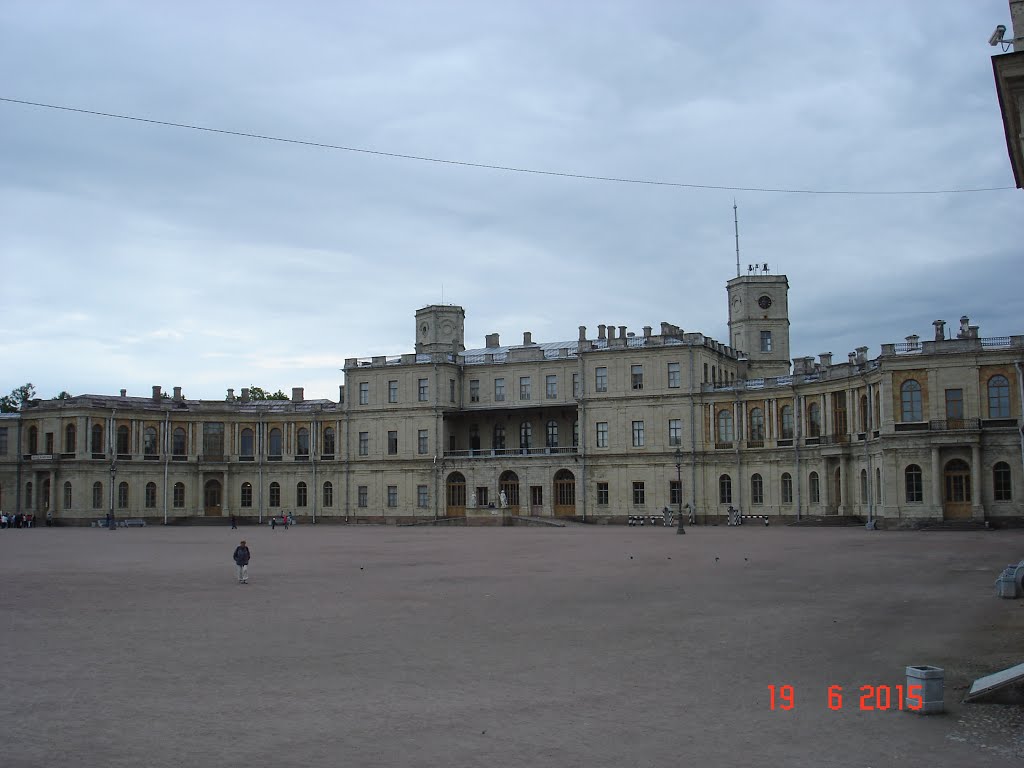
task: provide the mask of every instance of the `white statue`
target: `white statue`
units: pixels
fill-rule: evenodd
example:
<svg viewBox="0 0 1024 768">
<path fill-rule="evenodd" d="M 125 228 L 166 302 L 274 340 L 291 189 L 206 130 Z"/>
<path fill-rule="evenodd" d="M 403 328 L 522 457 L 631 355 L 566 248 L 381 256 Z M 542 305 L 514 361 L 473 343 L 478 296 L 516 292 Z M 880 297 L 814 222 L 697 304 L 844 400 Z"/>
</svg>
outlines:
<svg viewBox="0 0 1024 768">
<path fill-rule="evenodd" d="M 501 508 L 507 508 L 508 502 L 506 494 L 503 489 L 499 494 L 499 502 Z"/>
<path fill-rule="evenodd" d="M 475 492 L 471 492 L 469 496 L 469 501 L 468 506 L 471 508 L 475 508 L 477 505 L 477 498 Z"/>
</svg>

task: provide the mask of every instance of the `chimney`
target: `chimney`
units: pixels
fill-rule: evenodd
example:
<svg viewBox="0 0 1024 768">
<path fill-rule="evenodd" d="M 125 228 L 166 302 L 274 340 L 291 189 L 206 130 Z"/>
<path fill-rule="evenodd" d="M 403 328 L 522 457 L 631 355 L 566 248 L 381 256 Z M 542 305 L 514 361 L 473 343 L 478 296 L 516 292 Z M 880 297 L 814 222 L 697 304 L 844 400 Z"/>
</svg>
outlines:
<svg viewBox="0 0 1024 768">
<path fill-rule="evenodd" d="M 161 385 L 156 385 L 152 387 L 152 397 L 154 401 L 160 401 L 162 396 L 161 393 Z"/>
<path fill-rule="evenodd" d="M 585 325 L 581 325 L 579 328 L 579 332 L 578 341 L 587 341 L 587 335 L 586 337 L 587 330 Z"/>
<path fill-rule="evenodd" d="M 851 367 L 856 365 L 856 353 L 851 351 L 848 355 L 848 363 Z"/>
<path fill-rule="evenodd" d="M 615 340 L 615 325 L 607 325 L 607 338 L 609 342 Z"/>
<path fill-rule="evenodd" d="M 667 336 L 671 334 L 671 325 L 665 321 L 660 322 L 661 334 L 663 336 Z"/>
<path fill-rule="evenodd" d="M 246 403 L 250 401 L 250 388 L 241 388 L 241 402 Z"/>
<path fill-rule="evenodd" d="M 652 326 L 643 326 L 644 338 L 651 338 L 652 334 Z"/>
<path fill-rule="evenodd" d="M 304 399 L 304 389 L 301 387 L 292 387 L 292 396 L 291 398 L 293 402 L 302 402 Z"/>
<path fill-rule="evenodd" d="M 495 348 L 500 347 L 499 333 L 494 333 L 486 335 L 485 340 L 485 344 L 486 348 Z"/>
<path fill-rule="evenodd" d="M 227 391 L 227 401 L 231 401 L 235 400 L 234 389 L 232 388 L 228 388 Z"/>
<path fill-rule="evenodd" d="M 820 363 L 822 368 L 829 368 L 832 364 L 832 353 L 819 353 Z"/>
<path fill-rule="evenodd" d="M 971 325 L 973 326 L 969 326 L 969 338 L 974 339 L 979 338 L 979 331 L 980 327 L 976 325 Z"/>
<path fill-rule="evenodd" d="M 120 397 L 122 397 L 122 398 L 127 396 L 127 390 L 125 389 L 121 389 L 120 392 Z"/>
<path fill-rule="evenodd" d="M 173 400 L 178 401 L 183 400 L 181 391 L 183 389 L 179 386 L 175 386 L 173 389 Z"/>
<path fill-rule="evenodd" d="M 867 356 L 868 346 L 862 346 L 857 348 L 856 349 L 857 357 L 856 357 L 858 364 L 862 365 L 866 364 L 867 360 Z"/>
<path fill-rule="evenodd" d="M 627 335 L 627 328 L 624 324 L 619 327 L 619 339 L 625 339 Z"/>
<path fill-rule="evenodd" d="M 945 321 L 941 320 L 937 320 L 932 323 L 935 329 L 934 341 L 943 341 L 945 338 Z"/>
<path fill-rule="evenodd" d="M 965 315 L 960 318 L 960 330 L 957 337 L 959 339 L 964 339 L 969 338 L 970 331 L 969 328 L 969 317 Z"/>
<path fill-rule="evenodd" d="M 523 331 L 523 345 L 525 346 L 533 344 L 532 339 L 532 333 L 528 331 Z"/>
<path fill-rule="evenodd" d="M 598 340 L 606 340 L 606 324 L 598 324 Z"/>
<path fill-rule="evenodd" d="M 913 334 L 904 338 L 908 345 L 912 348 L 918 347 L 920 336 Z"/>
</svg>

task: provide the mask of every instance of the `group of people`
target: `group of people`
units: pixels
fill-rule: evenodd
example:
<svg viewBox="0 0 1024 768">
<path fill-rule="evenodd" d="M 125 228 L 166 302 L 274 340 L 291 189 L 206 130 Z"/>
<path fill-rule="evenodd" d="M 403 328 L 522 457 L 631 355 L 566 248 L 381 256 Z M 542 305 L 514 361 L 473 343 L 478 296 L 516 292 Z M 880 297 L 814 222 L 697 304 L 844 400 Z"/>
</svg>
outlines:
<svg viewBox="0 0 1024 768">
<path fill-rule="evenodd" d="M 0 511 L 0 528 L 30 528 L 34 526 L 34 515 L 18 513 L 9 515 Z"/>
</svg>

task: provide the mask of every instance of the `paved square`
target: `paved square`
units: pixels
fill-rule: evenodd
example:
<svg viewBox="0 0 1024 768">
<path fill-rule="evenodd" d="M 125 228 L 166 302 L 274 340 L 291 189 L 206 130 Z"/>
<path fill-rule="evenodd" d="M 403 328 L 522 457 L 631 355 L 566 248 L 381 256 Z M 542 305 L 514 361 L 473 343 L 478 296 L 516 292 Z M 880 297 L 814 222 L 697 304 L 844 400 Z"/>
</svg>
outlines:
<svg viewBox="0 0 1024 768">
<path fill-rule="evenodd" d="M 1024 600 L 998 600 L 991 585 L 1004 566 L 1024 557 L 1024 532 L 920 533 L 746 526 L 695 528 L 682 537 L 665 528 L 394 528 L 301 525 L 292 529 L 184 527 L 117 530 L 51 529 L 0 531 L 0 670 L 0 762 L 7 768 L 27 766 L 615 766 L 1000 766 L 1023 763 L 1022 708 L 958 703 L 973 678 L 1023 661 Z M 903 686 L 906 665 L 935 665 L 946 669 L 946 715 L 927 717 L 899 711 L 860 711 L 860 685 Z M 252 548 L 249 585 L 237 585 L 231 554 L 242 537 Z M 769 685 L 794 687 L 793 710 L 770 710 Z M 842 709 L 828 709 L 828 687 L 843 686 Z"/>
</svg>

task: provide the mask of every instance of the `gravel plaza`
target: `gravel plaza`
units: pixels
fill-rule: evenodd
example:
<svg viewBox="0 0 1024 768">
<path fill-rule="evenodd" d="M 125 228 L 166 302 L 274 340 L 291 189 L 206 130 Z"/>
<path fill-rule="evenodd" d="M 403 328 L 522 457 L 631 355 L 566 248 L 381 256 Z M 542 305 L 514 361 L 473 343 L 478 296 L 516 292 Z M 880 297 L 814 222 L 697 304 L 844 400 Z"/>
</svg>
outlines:
<svg viewBox="0 0 1024 768">
<path fill-rule="evenodd" d="M 960 703 L 972 679 L 1024 661 L 1024 601 L 994 598 L 992 584 L 1004 566 L 1024 558 L 1024 532 L 868 532 L 861 528 L 697 527 L 678 537 L 671 528 L 597 526 L 480 528 L 302 525 L 287 529 L 216 527 L 64 528 L 0 531 L 3 671 L 0 675 L 0 752 L 4 766 L 583 766 L 1024 766 L 1024 706 Z M 945 714 L 926 716 L 899 710 L 895 695 L 907 665 L 933 665 L 945 669 Z M 248 585 L 238 585 L 230 555 L 243 537 L 252 551 Z M 769 686 L 792 686 L 793 708 L 771 707 Z M 887 686 L 893 697 L 887 710 L 877 688 L 861 709 L 861 687 Z M 829 708 L 829 686 L 841 686 L 841 706 Z"/>
</svg>

